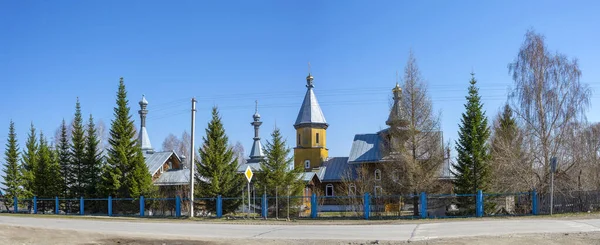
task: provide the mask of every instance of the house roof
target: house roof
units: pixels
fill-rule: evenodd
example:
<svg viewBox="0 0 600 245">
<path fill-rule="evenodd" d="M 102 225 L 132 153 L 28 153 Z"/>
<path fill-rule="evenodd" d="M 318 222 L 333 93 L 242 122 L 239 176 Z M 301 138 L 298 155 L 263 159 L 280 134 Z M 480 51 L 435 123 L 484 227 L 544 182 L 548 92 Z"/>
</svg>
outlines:
<svg viewBox="0 0 600 245">
<path fill-rule="evenodd" d="M 160 152 L 144 151 L 143 153 L 148 170 L 150 173 L 152 175 L 157 172 L 160 168 L 173 154 L 177 157 L 178 157 L 176 153 L 173 151 L 164 152 Z"/>
<path fill-rule="evenodd" d="M 382 157 L 381 150 L 380 151 L 381 139 L 378 134 L 357 134 L 354 138 L 348 159 L 348 163 L 378 162 Z"/>
<path fill-rule="evenodd" d="M 332 157 L 327 160 L 323 165 L 322 169 L 324 169 L 322 176 L 319 176 L 322 182 L 334 182 L 343 180 L 346 174 L 350 174 L 349 171 L 355 167 L 348 165 L 348 157 Z"/>
<path fill-rule="evenodd" d="M 316 173 L 314 172 L 304 172 L 299 175 L 301 175 L 301 179 L 306 182 L 309 182 L 315 177 Z"/>
<path fill-rule="evenodd" d="M 160 186 L 173 185 L 189 185 L 189 181 L 190 169 L 178 169 L 176 170 L 170 170 L 162 173 L 159 178 L 155 180 L 154 185 Z"/>
<path fill-rule="evenodd" d="M 313 90 L 312 76 L 307 77 L 307 90 L 301 107 L 296 120 L 294 126 L 297 127 L 308 124 L 309 125 L 320 124 L 327 127 L 327 123 L 324 116 Z"/>
</svg>

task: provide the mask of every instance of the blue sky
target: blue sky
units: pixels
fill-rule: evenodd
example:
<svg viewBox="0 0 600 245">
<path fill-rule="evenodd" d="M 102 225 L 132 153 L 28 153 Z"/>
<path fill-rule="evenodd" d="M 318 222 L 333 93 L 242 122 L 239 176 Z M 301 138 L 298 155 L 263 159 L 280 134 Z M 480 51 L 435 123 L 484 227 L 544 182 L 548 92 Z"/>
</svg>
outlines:
<svg viewBox="0 0 600 245">
<path fill-rule="evenodd" d="M 22 149 L 31 122 L 51 137 L 63 118 L 70 122 L 73 116 L 76 97 L 80 97 L 83 113 L 110 124 L 119 77 L 125 77 L 133 117 L 139 126 L 138 103 L 144 93 L 149 101 L 148 132 L 153 145 L 158 149 L 169 132 L 178 135 L 190 128 L 190 97 L 199 99 L 197 118 L 197 146 L 201 141 L 213 105 L 219 105 L 230 142 L 242 141 L 248 155 L 253 135 L 251 123 L 255 100 L 259 100 L 259 111 L 264 122 L 262 128 L 263 144 L 275 126 L 293 143 L 294 133 L 293 125 L 306 89 L 307 61 L 312 64 L 316 94 L 329 124 L 327 143 L 331 156 L 348 156 L 354 134 L 374 132 L 384 127 L 396 71 L 403 69 L 410 49 L 414 51 L 423 77 L 427 80 L 435 110 L 441 111 L 445 139 L 455 141 L 471 71 L 475 71 L 487 116 L 493 117 L 506 99 L 507 89 L 513 84 L 506 65 L 516 57 L 527 29 L 532 28 L 545 35 L 550 49 L 578 58 L 583 72 L 582 80 L 596 90 L 600 87 L 600 24 L 598 1 L 262 1 L 14 1 L 0 0 L 0 151 L 4 152 L 9 121 L 15 120 L 19 142 Z M 600 97 L 594 94 L 588 115 L 589 121 L 599 121 Z"/>
</svg>

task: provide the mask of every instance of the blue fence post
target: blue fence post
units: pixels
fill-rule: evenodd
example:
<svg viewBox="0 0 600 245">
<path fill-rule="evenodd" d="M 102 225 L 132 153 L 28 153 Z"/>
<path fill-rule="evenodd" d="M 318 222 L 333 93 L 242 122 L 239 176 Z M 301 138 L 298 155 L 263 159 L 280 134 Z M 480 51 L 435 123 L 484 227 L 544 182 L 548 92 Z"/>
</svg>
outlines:
<svg viewBox="0 0 600 245">
<path fill-rule="evenodd" d="M 483 215 L 483 202 L 484 202 L 483 198 L 483 194 L 482 190 L 478 190 L 477 192 L 476 201 L 476 216 L 478 217 L 482 217 Z"/>
<path fill-rule="evenodd" d="M 181 200 L 180 196 L 176 196 L 176 217 L 181 217 Z"/>
<path fill-rule="evenodd" d="M 420 204 L 421 209 L 420 212 L 420 216 L 423 220 L 424 219 L 428 217 L 427 210 L 428 210 L 427 203 L 427 196 L 425 192 L 421 192 L 420 195 Z"/>
<path fill-rule="evenodd" d="M 140 217 L 144 217 L 145 213 L 145 200 L 144 196 L 140 196 L 139 207 L 140 213 Z"/>
<path fill-rule="evenodd" d="M 222 197 L 223 196 L 219 195 L 217 197 L 217 202 L 216 204 L 217 208 L 216 212 L 217 218 L 222 218 Z"/>
<path fill-rule="evenodd" d="M 318 213 L 317 204 L 317 198 L 316 193 L 312 193 L 311 198 L 311 218 L 315 219 L 316 217 L 317 219 L 317 211 Z"/>
<path fill-rule="evenodd" d="M 532 192 L 532 215 L 538 215 L 538 195 L 536 190 L 534 189 Z"/>
<path fill-rule="evenodd" d="M 18 213 L 18 198 L 15 196 L 14 195 L 13 202 L 14 202 L 13 205 L 13 209 L 14 213 Z"/>
<path fill-rule="evenodd" d="M 60 214 L 59 209 L 59 200 L 57 196 L 55 196 L 55 214 Z"/>
<path fill-rule="evenodd" d="M 37 196 L 34 196 L 33 199 L 33 213 L 36 214 L 37 214 L 37 209 L 38 211 L 37 206 Z"/>
<path fill-rule="evenodd" d="M 363 212 L 365 220 L 368 220 L 370 215 L 370 194 L 368 192 L 364 194 L 363 204 L 364 202 L 364 208 Z"/>
<path fill-rule="evenodd" d="M 108 216 L 112 216 L 112 197 L 110 196 L 108 196 Z"/>
<path fill-rule="evenodd" d="M 82 195 L 80 198 L 80 215 L 84 215 L 84 199 Z"/>
<path fill-rule="evenodd" d="M 267 197 L 266 193 L 264 193 L 262 198 L 261 213 L 263 215 L 261 215 L 263 219 L 267 219 L 268 209 L 268 204 Z"/>
</svg>

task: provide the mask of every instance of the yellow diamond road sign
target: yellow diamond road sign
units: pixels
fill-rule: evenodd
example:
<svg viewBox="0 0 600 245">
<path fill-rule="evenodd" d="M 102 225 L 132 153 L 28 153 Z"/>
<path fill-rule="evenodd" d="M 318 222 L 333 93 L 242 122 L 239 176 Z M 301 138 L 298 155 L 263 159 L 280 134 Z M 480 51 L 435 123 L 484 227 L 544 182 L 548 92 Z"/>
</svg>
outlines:
<svg viewBox="0 0 600 245">
<path fill-rule="evenodd" d="M 250 167 L 251 166 L 247 166 L 247 169 L 245 171 L 245 175 L 248 181 L 249 182 L 250 182 L 253 176 L 253 173 Z"/>
</svg>

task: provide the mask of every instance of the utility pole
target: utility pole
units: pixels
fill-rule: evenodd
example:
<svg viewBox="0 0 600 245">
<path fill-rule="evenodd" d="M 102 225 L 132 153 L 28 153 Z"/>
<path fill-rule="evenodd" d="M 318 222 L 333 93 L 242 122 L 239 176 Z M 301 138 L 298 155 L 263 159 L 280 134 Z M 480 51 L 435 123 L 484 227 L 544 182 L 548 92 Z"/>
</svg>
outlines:
<svg viewBox="0 0 600 245">
<path fill-rule="evenodd" d="M 194 216 L 194 187 L 195 167 L 195 162 L 194 158 L 195 154 L 195 148 L 194 144 L 195 134 L 195 123 L 196 103 L 196 99 L 192 98 L 191 122 L 191 136 L 190 163 L 190 199 L 189 197 L 190 205 L 190 217 L 193 218 Z"/>
</svg>

